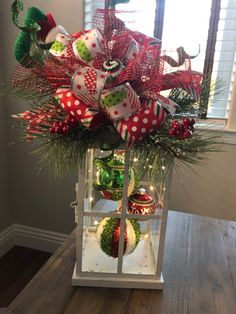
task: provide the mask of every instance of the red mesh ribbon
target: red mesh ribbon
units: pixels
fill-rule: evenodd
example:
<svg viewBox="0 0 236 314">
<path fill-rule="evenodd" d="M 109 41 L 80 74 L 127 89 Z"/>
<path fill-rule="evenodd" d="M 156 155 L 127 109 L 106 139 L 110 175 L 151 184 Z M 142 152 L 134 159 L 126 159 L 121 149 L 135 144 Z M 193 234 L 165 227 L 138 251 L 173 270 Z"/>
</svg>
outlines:
<svg viewBox="0 0 236 314">
<path fill-rule="evenodd" d="M 94 15 L 93 25 L 94 29 L 73 34 L 74 35 L 57 34 L 55 43 L 51 46 L 50 53 L 55 56 L 48 57 L 43 65 L 32 69 L 32 73 L 44 79 L 56 91 L 56 97 L 61 107 L 72 115 L 81 123 L 87 127 L 99 128 L 100 124 L 93 122 L 109 118 L 117 129 L 123 139 L 130 145 L 144 137 L 155 129 L 160 129 L 167 116 L 165 109 L 174 115 L 177 105 L 160 94 L 160 90 L 171 89 L 177 87 L 183 88 L 197 98 L 200 92 L 200 82 L 202 77 L 200 73 L 192 72 L 189 66 L 191 57 L 181 48 L 177 49 L 178 58 L 175 60 L 169 56 L 161 54 L 160 40 L 127 29 L 122 21 L 116 17 L 116 10 L 97 10 Z M 185 70 L 178 70 L 174 68 L 186 63 L 189 67 Z M 101 119 L 95 120 L 98 115 Z"/>
</svg>

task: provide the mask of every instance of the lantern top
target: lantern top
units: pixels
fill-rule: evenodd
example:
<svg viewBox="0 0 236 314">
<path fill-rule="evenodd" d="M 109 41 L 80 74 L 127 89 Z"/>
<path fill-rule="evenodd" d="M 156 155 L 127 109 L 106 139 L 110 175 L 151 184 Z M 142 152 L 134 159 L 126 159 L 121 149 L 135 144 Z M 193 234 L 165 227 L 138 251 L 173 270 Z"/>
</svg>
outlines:
<svg viewBox="0 0 236 314">
<path fill-rule="evenodd" d="M 152 196 L 146 193 L 146 190 L 144 188 L 140 188 L 138 191 L 138 192 L 133 193 L 130 197 L 130 201 L 131 201 L 137 204 L 147 205 L 151 205 L 154 204 L 154 201 Z"/>
</svg>

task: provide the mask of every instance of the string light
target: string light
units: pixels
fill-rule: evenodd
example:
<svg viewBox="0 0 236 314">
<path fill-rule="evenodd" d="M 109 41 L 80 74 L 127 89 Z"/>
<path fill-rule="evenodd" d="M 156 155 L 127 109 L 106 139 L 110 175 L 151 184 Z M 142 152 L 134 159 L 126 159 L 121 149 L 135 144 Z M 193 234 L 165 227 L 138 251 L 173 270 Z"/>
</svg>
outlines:
<svg viewBox="0 0 236 314">
<path fill-rule="evenodd" d="M 162 166 L 162 170 L 165 170 L 167 168 L 164 166 Z"/>
<path fill-rule="evenodd" d="M 149 238 L 149 234 L 147 234 L 149 233 L 145 234 L 144 238 L 147 239 Z"/>
<path fill-rule="evenodd" d="M 135 156 L 133 159 L 134 162 L 137 162 L 138 160 Z"/>
<path fill-rule="evenodd" d="M 96 219 L 94 222 L 94 225 L 98 225 L 99 223 Z"/>
<path fill-rule="evenodd" d="M 150 190 L 153 191 L 154 189 L 154 187 L 152 186 L 150 186 Z"/>
<path fill-rule="evenodd" d="M 90 202 L 94 201 L 93 200 L 93 197 L 90 197 Z"/>
<path fill-rule="evenodd" d="M 153 166 L 151 165 L 149 165 L 150 170 Z"/>
</svg>

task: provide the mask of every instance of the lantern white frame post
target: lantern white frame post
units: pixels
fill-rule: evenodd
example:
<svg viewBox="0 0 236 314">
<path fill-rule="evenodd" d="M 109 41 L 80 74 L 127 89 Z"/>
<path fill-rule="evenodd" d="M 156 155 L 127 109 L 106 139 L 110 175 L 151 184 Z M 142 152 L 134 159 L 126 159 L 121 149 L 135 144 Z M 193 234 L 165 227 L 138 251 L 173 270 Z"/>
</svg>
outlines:
<svg viewBox="0 0 236 314">
<path fill-rule="evenodd" d="M 160 276 L 161 274 L 163 260 L 164 250 L 165 237 L 167 224 L 168 212 L 168 208 L 170 196 L 171 182 L 173 170 L 173 163 L 168 171 L 167 177 L 164 184 L 164 191 L 163 208 L 161 220 L 160 233 L 157 261 L 157 268 L 156 272 L 157 276 Z"/>
<path fill-rule="evenodd" d="M 126 215 L 127 201 L 127 195 L 129 179 L 129 174 L 130 156 L 130 149 L 126 148 L 125 153 L 125 157 L 124 182 L 122 194 L 122 204 L 121 209 L 120 228 L 120 237 L 119 241 L 118 258 L 117 274 L 122 274 L 123 257 L 124 243 L 124 238 L 125 228 L 126 222 L 125 222 L 127 214 Z"/>
<path fill-rule="evenodd" d="M 76 276 L 82 269 L 82 256 L 81 252 L 83 251 L 83 216 L 84 204 L 85 184 L 85 167 L 83 163 L 79 164 L 79 171 L 78 176 L 80 179 L 78 183 L 76 192 L 77 196 L 76 198 L 77 200 L 77 206 L 75 207 L 76 219 L 77 226 L 76 229 Z M 81 178 L 82 178 L 84 179 L 82 181 Z"/>
<path fill-rule="evenodd" d="M 77 227 L 76 244 L 76 261 L 72 281 L 72 285 L 85 286 L 98 286 L 124 288 L 135 288 L 162 289 L 164 281 L 161 272 L 168 207 L 169 190 L 171 178 L 172 169 L 169 170 L 166 182 L 167 186 L 164 197 L 164 203 L 162 213 L 157 213 L 148 215 L 134 214 L 127 213 L 127 194 L 129 183 L 129 175 L 131 151 L 128 147 L 120 146 L 116 151 L 125 150 L 125 156 L 124 181 L 122 193 L 121 211 L 109 212 L 109 201 L 102 199 L 102 205 L 97 206 L 101 199 L 95 205 L 91 203 L 92 198 L 93 166 L 93 161 L 94 153 L 92 148 L 87 154 L 87 158 L 79 165 L 79 182 L 76 186 L 77 200 L 75 211 Z M 94 218 L 101 218 L 101 219 L 115 217 L 120 219 L 120 233 L 118 253 L 118 258 L 114 259 L 104 254 L 97 243 L 97 251 L 91 250 L 92 256 L 88 255 L 86 244 L 86 238 L 94 236 L 96 228 L 91 225 Z M 123 257 L 124 243 L 124 236 L 126 219 L 132 219 L 143 221 L 148 225 L 144 229 L 145 234 L 142 234 L 142 237 L 137 247 L 132 254 Z M 149 268 L 140 268 L 140 260 L 143 264 L 144 254 L 148 255 Z M 154 227 L 157 229 L 148 227 L 149 223 L 157 222 L 161 220 L 160 225 Z M 101 261 L 101 257 L 103 270 L 95 265 L 96 259 Z M 88 227 L 86 221 L 91 221 Z M 112 265 L 112 271 L 109 269 L 111 263 Z M 84 197 L 89 198 L 87 203 Z M 90 220 L 83 219 L 86 217 Z M 88 261 L 89 266 L 85 263 Z M 145 250 L 148 254 L 141 250 Z M 83 257 L 85 259 L 83 264 Z"/>
</svg>

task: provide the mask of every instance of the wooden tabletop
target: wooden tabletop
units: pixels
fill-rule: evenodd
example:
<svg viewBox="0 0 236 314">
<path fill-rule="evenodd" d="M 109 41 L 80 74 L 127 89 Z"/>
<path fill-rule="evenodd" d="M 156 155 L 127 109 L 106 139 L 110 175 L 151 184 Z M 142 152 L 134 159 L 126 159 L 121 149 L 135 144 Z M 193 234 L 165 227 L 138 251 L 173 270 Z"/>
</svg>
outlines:
<svg viewBox="0 0 236 314">
<path fill-rule="evenodd" d="M 120 289 L 84 287 L 71 287 L 71 280 L 75 259 L 75 230 L 36 275 L 8 308 L 8 313 L 25 314 L 35 314 L 39 313 L 50 314 L 64 313 L 68 314 L 79 313 L 89 314 L 104 313 L 155 314 L 159 313 L 168 314 L 199 314 L 203 313 L 222 314 L 236 314 L 236 223 L 200 217 L 188 214 L 169 212 L 167 234 L 165 245 L 165 250 L 163 270 L 165 282 L 165 287 L 163 291 L 154 290 Z"/>
</svg>

